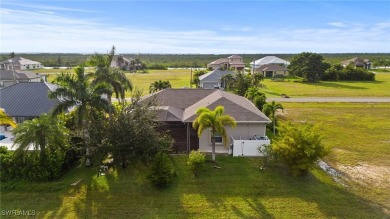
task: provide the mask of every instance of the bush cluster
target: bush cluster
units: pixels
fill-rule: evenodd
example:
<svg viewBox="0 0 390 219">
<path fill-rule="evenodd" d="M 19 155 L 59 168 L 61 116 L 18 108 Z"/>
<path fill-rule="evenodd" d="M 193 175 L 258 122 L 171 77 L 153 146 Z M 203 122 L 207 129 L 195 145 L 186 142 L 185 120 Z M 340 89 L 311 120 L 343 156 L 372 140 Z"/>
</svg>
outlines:
<svg viewBox="0 0 390 219">
<path fill-rule="evenodd" d="M 352 66 L 348 66 L 345 68 L 339 65 L 335 65 L 328 69 L 327 69 L 321 79 L 325 81 L 375 81 L 375 74 L 364 69 L 360 68 L 356 68 Z"/>
<path fill-rule="evenodd" d="M 63 171 L 63 165 L 66 158 L 60 153 L 48 153 L 44 163 L 39 159 L 36 152 L 30 152 L 22 154 L 14 154 L 16 152 L 8 151 L 6 147 L 0 147 L 0 167 L 1 171 L 0 180 L 3 181 L 7 181 L 11 180 L 18 179 L 33 181 L 49 181 L 57 179 L 62 175 Z"/>
<path fill-rule="evenodd" d="M 191 170 L 195 176 L 198 176 L 201 171 L 204 167 L 205 165 L 205 161 L 206 159 L 204 154 L 203 154 L 199 151 L 191 151 L 189 158 L 187 162 Z"/>
<path fill-rule="evenodd" d="M 171 185 L 173 180 L 174 175 L 175 177 L 175 172 L 171 161 L 169 157 L 166 153 L 163 153 L 159 152 L 155 157 L 151 169 L 151 171 L 148 177 L 149 180 L 152 184 L 153 185 L 158 188 L 165 188 Z"/>
</svg>

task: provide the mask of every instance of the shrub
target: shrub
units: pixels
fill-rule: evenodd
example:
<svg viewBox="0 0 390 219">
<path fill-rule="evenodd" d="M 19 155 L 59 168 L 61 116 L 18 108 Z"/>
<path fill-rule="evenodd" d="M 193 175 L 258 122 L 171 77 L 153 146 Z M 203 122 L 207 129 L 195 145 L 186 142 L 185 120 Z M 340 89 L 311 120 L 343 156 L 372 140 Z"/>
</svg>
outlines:
<svg viewBox="0 0 390 219">
<path fill-rule="evenodd" d="M 52 152 L 47 154 L 47 158 L 43 164 L 39 160 L 36 152 L 27 152 L 23 154 L 16 154 L 12 151 L 8 151 L 5 147 L 0 147 L 0 167 L 1 171 L 0 180 L 5 181 L 16 179 L 21 179 L 31 181 L 49 181 L 57 179 L 61 176 L 62 171 L 62 166 L 64 162 L 64 157 L 60 153 Z"/>
<path fill-rule="evenodd" d="M 198 176 L 198 175 L 205 165 L 205 162 L 206 158 L 204 154 L 203 154 L 199 151 L 191 151 L 190 156 L 189 154 L 189 158 L 187 162 L 187 163 L 189 166 L 194 175 L 194 176 Z"/>
<path fill-rule="evenodd" d="M 160 188 L 165 188 L 171 185 L 173 178 L 175 175 L 174 169 L 173 169 L 171 161 L 169 157 L 166 153 L 163 153 L 159 152 L 155 157 L 151 169 L 151 171 L 148 177 L 149 180 L 155 187 Z"/>
<path fill-rule="evenodd" d="M 327 154 L 328 150 L 321 144 L 322 137 L 319 133 L 317 127 L 309 124 L 302 126 L 296 126 L 291 123 L 280 126 L 280 133 L 274 141 L 271 146 L 274 153 L 278 158 L 290 168 L 294 176 L 302 175 L 306 174 L 309 169 L 313 167 L 318 159 L 323 157 Z"/>
</svg>

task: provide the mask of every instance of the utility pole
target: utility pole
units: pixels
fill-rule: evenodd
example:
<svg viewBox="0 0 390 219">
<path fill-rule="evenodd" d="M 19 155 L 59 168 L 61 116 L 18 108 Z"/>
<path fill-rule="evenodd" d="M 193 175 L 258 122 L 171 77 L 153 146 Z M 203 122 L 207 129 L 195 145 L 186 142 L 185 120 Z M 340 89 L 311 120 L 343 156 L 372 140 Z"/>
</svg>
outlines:
<svg viewBox="0 0 390 219">
<path fill-rule="evenodd" d="M 254 68 L 255 70 L 255 58 L 253 58 L 252 71 L 252 77 L 254 74 L 254 70 L 255 72 Z"/>
<path fill-rule="evenodd" d="M 190 88 L 192 88 L 192 66 L 191 68 L 190 75 L 191 73 L 190 80 Z"/>
</svg>

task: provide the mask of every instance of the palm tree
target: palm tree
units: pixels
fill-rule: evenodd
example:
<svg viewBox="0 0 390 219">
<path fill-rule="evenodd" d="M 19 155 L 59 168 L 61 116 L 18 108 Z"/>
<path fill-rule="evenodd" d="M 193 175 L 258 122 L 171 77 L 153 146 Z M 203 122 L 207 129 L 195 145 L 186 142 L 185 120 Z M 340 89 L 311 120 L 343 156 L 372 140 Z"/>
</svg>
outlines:
<svg viewBox="0 0 390 219">
<path fill-rule="evenodd" d="M 267 103 L 264 105 L 263 106 L 263 112 L 268 116 L 272 115 L 273 127 L 273 132 L 275 136 L 276 130 L 275 131 L 276 122 L 275 115 L 277 110 L 279 110 L 279 109 L 283 111 L 284 108 L 283 107 L 280 103 L 277 103 L 274 101 L 273 100 L 271 104 Z"/>
<path fill-rule="evenodd" d="M 132 90 L 132 83 L 120 69 L 111 67 L 111 63 L 113 59 L 115 52 L 115 47 L 113 46 L 109 54 L 105 55 L 98 54 L 96 53 L 87 61 L 89 65 L 95 66 L 96 70 L 94 74 L 94 78 L 92 84 L 98 84 L 104 82 L 110 85 L 112 91 L 106 93 L 107 97 L 109 103 L 111 103 L 111 98 L 113 93 L 115 93 L 117 99 L 119 98 L 124 100 L 125 96 L 125 92 L 128 90 Z"/>
<path fill-rule="evenodd" d="M 46 114 L 42 114 L 41 116 L 32 120 L 28 120 L 18 125 L 12 132 L 15 137 L 14 145 L 17 144 L 20 146 L 16 149 L 17 152 L 21 152 L 27 149 L 32 144 L 35 150 L 40 150 L 39 156 L 42 165 L 46 160 L 46 153 L 48 149 L 51 151 L 55 151 L 60 148 L 64 149 L 67 144 L 68 146 L 68 131 L 63 122 L 51 116 Z"/>
<path fill-rule="evenodd" d="M 4 109 L 0 108 L 0 125 L 10 125 L 12 127 L 16 127 L 16 123 L 5 113 Z"/>
<path fill-rule="evenodd" d="M 156 81 L 152 83 L 151 84 L 149 88 L 149 93 L 156 92 L 160 90 L 166 89 L 167 88 L 171 88 L 171 85 L 169 81 L 170 80 L 164 81 L 158 80 L 160 81 Z"/>
<path fill-rule="evenodd" d="M 236 122 L 233 117 L 228 115 L 224 115 L 224 106 L 217 106 L 213 111 L 207 108 L 199 108 L 196 113 L 198 116 L 193 122 L 193 129 L 197 129 L 199 138 L 205 129 L 210 128 L 211 130 L 212 152 L 212 160 L 215 161 L 215 134 L 218 133 L 222 136 L 224 144 L 225 146 L 227 142 L 227 136 L 225 128 L 226 125 L 230 125 L 232 128 L 236 127 Z"/>
<path fill-rule="evenodd" d="M 234 85 L 235 80 L 234 75 L 230 74 L 229 74 L 222 76 L 221 81 L 223 82 L 223 86 L 227 91 L 231 90 L 231 89 Z"/>
<path fill-rule="evenodd" d="M 87 145 L 89 121 L 94 111 L 98 111 L 111 112 L 112 106 L 108 100 L 102 98 L 102 95 L 112 92 L 109 86 L 105 83 L 101 83 L 93 85 L 90 83 L 91 74 L 84 74 L 84 67 L 77 67 L 75 70 L 75 74 L 66 74 L 62 73 L 56 80 L 60 87 L 49 93 L 49 98 L 58 98 L 60 102 L 53 111 L 53 115 L 57 115 L 70 109 L 74 108 L 74 113 L 77 124 L 81 129 L 83 135 L 84 145 Z M 86 162 L 86 166 L 90 166 L 90 160 L 87 156 Z M 86 146 L 86 155 L 89 156 L 90 148 Z"/>
</svg>

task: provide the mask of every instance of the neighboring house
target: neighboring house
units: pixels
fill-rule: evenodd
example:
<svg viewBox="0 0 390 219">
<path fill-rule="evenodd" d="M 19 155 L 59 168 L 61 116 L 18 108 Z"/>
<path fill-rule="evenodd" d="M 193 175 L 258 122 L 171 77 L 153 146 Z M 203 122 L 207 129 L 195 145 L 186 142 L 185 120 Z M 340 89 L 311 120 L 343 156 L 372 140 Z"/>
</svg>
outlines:
<svg viewBox="0 0 390 219">
<path fill-rule="evenodd" d="M 279 58 L 275 56 L 266 56 L 262 58 L 251 62 L 250 65 L 255 68 L 255 69 L 260 67 L 264 65 L 270 65 L 268 64 L 275 65 L 287 66 L 291 63 L 287 61 Z"/>
<path fill-rule="evenodd" d="M 131 58 L 126 58 L 122 56 L 115 56 L 112 61 L 111 63 L 111 67 L 116 67 L 121 69 L 130 70 L 132 64 L 132 60 L 133 61 L 135 60 Z"/>
<path fill-rule="evenodd" d="M 43 66 L 40 62 L 34 61 L 20 57 L 16 57 L 0 62 L 1 69 L 12 70 L 27 70 L 38 69 L 43 68 Z"/>
<path fill-rule="evenodd" d="M 57 85 L 42 82 L 36 83 L 18 83 L 8 87 L 0 89 L 0 108 L 3 108 L 7 114 L 11 117 L 18 123 L 20 123 L 28 119 L 32 119 L 39 116 L 44 113 L 48 113 L 59 103 L 59 99 L 50 99 L 48 96 L 49 91 L 54 91 L 57 87 Z"/>
<path fill-rule="evenodd" d="M 288 76 L 288 70 L 286 67 L 278 65 L 272 64 L 266 64 L 254 69 L 256 70 L 254 71 L 262 73 L 264 77 L 272 77 L 272 78 L 276 76 Z"/>
<path fill-rule="evenodd" d="M 192 127 L 192 123 L 197 116 L 196 112 L 198 108 L 205 107 L 212 109 L 220 105 L 225 107 L 225 114 L 232 116 L 237 122 L 237 128 L 226 127 L 227 135 L 229 139 L 226 143 L 227 147 L 224 147 L 222 137 L 217 136 L 216 141 L 216 153 L 230 153 L 236 156 L 259 156 L 258 148 L 264 144 L 268 145 L 270 142 L 266 135 L 266 124 L 272 122 L 246 98 L 217 89 L 165 89 L 146 97 L 143 101 L 151 100 L 156 102 L 157 106 L 153 108 L 157 113 L 157 120 L 163 123 L 162 131 L 167 131 L 174 140 L 173 147 L 173 151 L 178 152 L 182 152 L 199 149 L 203 152 L 211 152 L 211 131 L 206 129 L 198 139 L 196 132 Z"/>
<path fill-rule="evenodd" d="M 340 62 L 343 67 L 346 67 L 351 64 L 355 66 L 357 68 L 371 69 L 371 64 L 372 64 L 368 59 L 358 58 L 360 57 L 356 57 L 354 58 Z"/>
<path fill-rule="evenodd" d="M 16 83 L 25 82 L 46 82 L 46 77 L 42 75 L 35 73 L 27 71 L 23 71 L 15 70 L 16 71 L 10 70 L 0 69 L 0 88 L 10 86 Z"/>
<path fill-rule="evenodd" d="M 237 55 L 233 55 L 227 58 L 221 58 L 207 64 L 207 68 L 210 68 L 214 70 L 217 69 L 228 69 L 240 71 L 244 69 L 245 68 L 245 64 L 242 57 Z"/>
<path fill-rule="evenodd" d="M 219 70 L 217 69 L 200 76 L 199 79 L 199 87 L 205 89 L 210 89 L 219 88 L 217 89 L 225 88 L 225 85 L 221 79 L 224 75 L 233 75 L 236 73 L 229 71 L 225 71 Z"/>
</svg>

